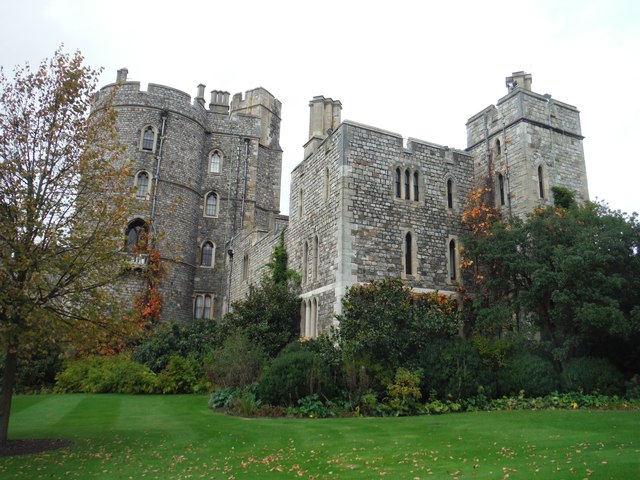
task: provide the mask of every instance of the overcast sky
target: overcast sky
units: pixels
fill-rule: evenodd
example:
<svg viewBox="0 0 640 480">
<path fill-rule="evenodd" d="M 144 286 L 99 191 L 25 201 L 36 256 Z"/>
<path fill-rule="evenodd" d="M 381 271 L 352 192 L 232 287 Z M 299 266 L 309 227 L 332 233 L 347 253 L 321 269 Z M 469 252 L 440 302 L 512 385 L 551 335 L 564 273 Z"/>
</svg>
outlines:
<svg viewBox="0 0 640 480">
<path fill-rule="evenodd" d="M 104 67 L 101 85 L 115 81 L 117 69 L 127 66 L 130 80 L 168 85 L 195 96 L 198 83 L 233 94 L 263 86 L 282 102 L 281 144 L 284 150 L 281 211 L 288 213 L 290 172 L 301 160 L 308 133 L 309 100 L 317 94 L 342 101 L 342 120 L 348 119 L 423 140 L 460 149 L 466 148 L 466 122 L 470 117 L 508 93 L 503 81 L 514 71 L 525 70 L 533 75 L 533 91 L 579 107 L 591 200 L 600 199 L 625 212 L 640 211 L 640 160 L 634 140 L 640 136 L 640 8 L 639 0 L 447 1 L 259 0 L 164 1 L 112 0 L 2 0 L 2 27 L 0 31 L 0 63 L 6 69 L 27 62 L 35 66 L 64 42 L 66 51 L 82 50 L 90 67 Z"/>
</svg>

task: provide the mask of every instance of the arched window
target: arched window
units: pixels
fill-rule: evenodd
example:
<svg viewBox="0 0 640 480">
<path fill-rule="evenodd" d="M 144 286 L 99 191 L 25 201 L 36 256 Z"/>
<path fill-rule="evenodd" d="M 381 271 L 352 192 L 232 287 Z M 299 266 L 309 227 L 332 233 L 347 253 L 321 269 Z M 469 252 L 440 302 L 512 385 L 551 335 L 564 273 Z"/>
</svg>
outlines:
<svg viewBox="0 0 640 480">
<path fill-rule="evenodd" d="M 408 169 L 404 172 L 405 199 L 410 199 L 410 173 Z"/>
<path fill-rule="evenodd" d="M 302 188 L 299 193 L 299 215 L 301 218 L 304 212 L 304 191 Z"/>
<path fill-rule="evenodd" d="M 413 257 L 412 252 L 412 238 L 411 233 L 407 233 L 405 237 L 405 272 L 408 276 L 413 274 L 412 261 Z"/>
<path fill-rule="evenodd" d="M 156 134 L 155 130 L 152 126 L 148 126 L 143 130 L 142 137 L 142 150 L 147 151 L 154 151 Z"/>
<path fill-rule="evenodd" d="M 210 192 L 212 193 L 207 194 L 205 202 L 205 216 L 209 217 L 213 217 L 217 216 L 218 200 L 218 195 L 214 192 Z"/>
<path fill-rule="evenodd" d="M 146 240 L 146 236 L 144 235 L 148 229 L 147 224 L 143 220 L 138 218 L 129 223 L 125 232 L 125 250 L 128 252 L 132 252 L 137 247 L 144 247 L 143 242 L 147 241 Z"/>
<path fill-rule="evenodd" d="M 456 245 L 455 240 L 451 239 L 449 243 L 449 277 L 451 281 L 455 281 L 457 277 L 456 272 L 457 268 L 456 249 Z"/>
<path fill-rule="evenodd" d="M 306 299 L 301 302 L 300 336 L 305 337 L 314 338 L 318 336 L 318 299 L 314 297 L 312 298 Z"/>
<path fill-rule="evenodd" d="M 194 310 L 194 316 L 196 319 L 200 319 L 204 316 L 203 315 L 204 297 L 202 295 L 198 295 L 195 299 Z"/>
<path fill-rule="evenodd" d="M 328 201 L 329 195 L 329 168 L 325 168 L 324 182 L 323 199 L 325 203 Z"/>
<path fill-rule="evenodd" d="M 499 139 L 496 139 L 495 143 L 496 155 L 501 155 L 501 143 Z"/>
<path fill-rule="evenodd" d="M 214 296 L 209 294 L 200 294 L 195 297 L 194 302 L 194 310 L 193 315 L 195 319 L 209 319 L 213 318 Z"/>
<path fill-rule="evenodd" d="M 395 194 L 396 198 L 401 198 L 401 172 L 399 168 L 398 167 L 395 171 Z"/>
<path fill-rule="evenodd" d="M 316 280 L 318 276 L 319 258 L 319 243 L 318 238 L 316 235 L 314 238 L 313 266 L 313 275 L 312 273 L 313 280 Z"/>
<path fill-rule="evenodd" d="M 141 198 L 145 198 L 149 191 L 149 174 L 144 171 L 140 171 L 136 176 L 135 182 L 136 186 L 136 197 Z"/>
<path fill-rule="evenodd" d="M 302 301 L 301 303 L 300 316 L 300 336 L 302 337 L 306 337 L 306 328 L 307 308 L 306 301 Z"/>
<path fill-rule="evenodd" d="M 310 338 L 316 338 L 318 335 L 318 300 L 314 297 L 312 300 L 312 307 L 311 328 L 309 334 Z"/>
<path fill-rule="evenodd" d="M 539 197 L 541 198 L 545 198 L 544 183 L 543 173 L 543 169 L 541 165 L 538 168 L 538 179 Z"/>
<path fill-rule="evenodd" d="M 308 257 L 309 251 L 308 242 L 305 241 L 303 248 L 302 272 L 302 283 L 306 283 L 307 279 L 308 265 Z"/>
<path fill-rule="evenodd" d="M 249 271 L 249 255 L 245 254 L 243 258 L 243 262 L 242 279 L 246 281 L 247 279 L 248 281 Z"/>
<path fill-rule="evenodd" d="M 206 319 L 210 319 L 212 317 L 211 312 L 212 314 L 212 296 L 210 295 L 204 295 L 204 299 L 203 312 L 202 318 Z"/>
<path fill-rule="evenodd" d="M 210 158 L 209 167 L 209 173 L 215 174 L 219 174 L 221 171 L 221 156 L 220 151 L 216 150 L 211 154 Z"/>
<path fill-rule="evenodd" d="M 498 174 L 499 192 L 500 205 L 502 206 L 505 205 L 505 191 L 504 178 L 502 174 Z"/>
<path fill-rule="evenodd" d="M 207 241 L 202 245 L 201 252 L 201 263 L 200 261 L 201 266 L 209 267 L 213 267 L 213 262 L 215 249 L 212 242 Z"/>
<path fill-rule="evenodd" d="M 453 180 L 448 178 L 447 183 L 447 207 L 451 210 L 454 206 L 454 187 Z"/>
<path fill-rule="evenodd" d="M 413 200 L 415 201 L 419 201 L 419 175 L 417 171 L 413 173 Z"/>
</svg>

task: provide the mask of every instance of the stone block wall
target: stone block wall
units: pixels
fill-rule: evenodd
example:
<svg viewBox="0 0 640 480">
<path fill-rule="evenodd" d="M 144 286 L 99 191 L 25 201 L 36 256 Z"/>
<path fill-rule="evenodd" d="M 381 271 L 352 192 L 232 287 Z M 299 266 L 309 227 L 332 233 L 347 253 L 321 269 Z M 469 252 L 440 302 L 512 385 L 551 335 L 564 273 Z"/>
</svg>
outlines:
<svg viewBox="0 0 640 480">
<path fill-rule="evenodd" d="M 227 285 L 226 264 L 226 244 L 243 229 L 252 230 L 256 224 L 267 226 L 279 207 L 281 152 L 279 145 L 280 102 L 262 88 L 247 92 L 247 101 L 237 94 L 230 112 L 226 93 L 217 92 L 207 110 L 202 96 L 205 86 L 199 86 L 198 98 L 192 100 L 188 94 L 169 87 L 149 83 L 147 91 L 140 90 L 139 82 L 126 81 L 126 71 L 120 71 L 118 78 L 121 83 L 108 85 L 99 91 L 94 102 L 94 110 L 99 108 L 111 95 L 117 112 L 119 141 L 126 147 L 126 157 L 134 163 L 130 184 L 134 195 L 135 175 L 142 170 L 148 172 L 152 186 L 146 198 L 138 198 L 130 219 L 140 218 L 147 222 L 156 236 L 167 274 L 160 287 L 164 302 L 163 319 L 185 322 L 194 318 L 194 300 L 197 295 L 210 295 L 214 300 L 213 316 L 220 317 Z M 141 144 L 142 132 L 148 126 L 155 128 L 156 138 L 153 151 L 144 151 Z M 201 246 L 208 241 L 215 245 L 213 266 L 202 266 Z M 205 215 L 205 197 L 213 192 L 218 196 L 218 208 L 215 216 Z M 220 173 L 211 173 L 209 167 L 210 154 L 216 149 L 221 155 Z M 140 283 L 132 274 L 129 282 Z"/>
<path fill-rule="evenodd" d="M 244 231 L 234 239 L 229 248 L 233 252 L 232 257 L 226 251 L 226 280 L 229 286 L 229 296 L 224 298 L 223 312 L 227 312 L 233 303 L 247 297 L 251 287 L 258 287 L 264 275 L 268 273 L 266 266 L 270 261 L 273 253 L 280 240 L 280 236 L 283 231 L 287 234 L 288 217 L 281 215 L 272 218 L 271 229 L 268 230 L 256 229 Z"/>
<path fill-rule="evenodd" d="M 554 99 L 549 95 L 540 95 L 522 88 L 517 88 L 498 101 L 496 106 L 490 106 L 467 121 L 467 133 L 468 149 L 474 158 L 475 175 L 478 180 L 489 177 L 493 180 L 494 189 L 497 190 L 498 175 L 503 175 L 507 197 L 504 208 L 514 214 L 524 217 L 538 205 L 553 205 L 552 186 L 559 186 L 573 190 L 579 203 L 589 199 L 579 114 L 575 107 Z"/>
<path fill-rule="evenodd" d="M 448 244 L 453 238 L 457 250 L 462 229 L 460 219 L 472 181 L 472 161 L 467 153 L 411 138 L 405 148 L 401 135 L 348 121 L 345 121 L 308 156 L 292 173 L 290 215 L 287 244 L 294 266 L 302 275 L 303 299 L 313 298 L 318 300 L 317 314 L 318 330 L 326 329 L 333 322 L 333 315 L 341 311 L 341 300 L 347 288 L 356 283 L 370 282 L 400 276 L 413 288 L 454 292 L 458 287 L 460 276 L 452 280 L 448 268 Z M 411 186 L 410 199 L 396 198 L 395 170 L 410 171 L 412 183 L 414 173 L 418 174 L 418 200 L 414 198 L 413 182 Z M 408 232 L 413 240 L 412 272 L 407 275 L 405 267 L 405 239 Z M 447 180 L 452 180 L 454 189 L 453 208 L 448 207 Z"/>
<path fill-rule="evenodd" d="M 537 205 L 552 204 L 551 188 L 556 185 L 574 190 L 578 202 L 589 199 L 579 114 L 575 107 L 531 91 L 531 76 L 520 71 L 506 80 L 511 92 L 467 121 L 467 150 L 461 151 L 414 138 L 405 141 L 402 135 L 350 121 L 340 122 L 341 103 L 318 95 L 310 103 L 310 131 L 302 162 L 291 172 L 290 217 L 279 215 L 282 153 L 279 141 L 282 104 L 265 89 L 259 88 L 234 95 L 230 103 L 228 92 L 214 90 L 208 110 L 205 106 L 203 84 L 194 100 L 184 92 L 152 83 L 142 92 L 139 83 L 126 81 L 126 70 L 118 72 L 119 85 L 107 85 L 96 96 L 94 109 L 99 109 L 112 93 L 119 115 L 117 132 L 135 169 L 129 181 L 134 195 L 135 174 L 144 169 L 158 188 L 138 200 L 130 219 L 140 218 L 153 223 L 168 274 L 161 287 L 165 301 L 164 319 L 187 321 L 193 317 L 194 298 L 206 294 L 215 299 L 214 317 L 220 317 L 232 302 L 244 298 L 259 281 L 284 229 L 290 268 L 296 269 L 302 276 L 302 335 L 314 335 L 331 327 L 346 289 L 356 283 L 399 277 L 416 291 L 437 290 L 454 294 L 463 280 L 458 267 L 462 230 L 461 218 L 470 189 L 486 177 L 492 180 L 496 204 L 510 213 L 525 216 Z M 148 124 L 154 127 L 158 136 L 154 152 L 142 151 L 141 134 Z M 208 241 L 215 245 L 213 266 L 201 266 L 201 246 Z M 219 197 L 217 215 L 205 215 L 205 197 L 212 191 Z M 221 154 L 221 172 L 212 174 L 209 169 L 210 154 L 216 149 Z M 132 271 L 125 292 L 140 289 L 138 276 Z M 499 192 L 502 182 L 505 203 Z"/>
</svg>

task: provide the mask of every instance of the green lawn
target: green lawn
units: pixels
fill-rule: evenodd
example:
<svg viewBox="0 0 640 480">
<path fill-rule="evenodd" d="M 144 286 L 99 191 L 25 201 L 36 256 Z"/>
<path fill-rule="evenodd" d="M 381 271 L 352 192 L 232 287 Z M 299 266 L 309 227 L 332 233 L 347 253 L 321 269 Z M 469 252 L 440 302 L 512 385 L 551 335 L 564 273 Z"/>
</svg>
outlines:
<svg viewBox="0 0 640 480">
<path fill-rule="evenodd" d="M 72 447 L 33 456 L 0 458 L 0 479 L 25 478 L 184 479 L 191 478 L 224 479 L 300 478 L 305 479 L 423 479 L 427 478 L 548 479 L 640 479 L 640 413 L 625 411 L 542 411 L 486 412 L 403 418 L 303 419 L 247 419 L 222 415 L 208 410 L 206 396 L 144 396 L 71 394 L 15 397 L 10 432 L 11 438 L 62 438 L 74 440 Z"/>
</svg>

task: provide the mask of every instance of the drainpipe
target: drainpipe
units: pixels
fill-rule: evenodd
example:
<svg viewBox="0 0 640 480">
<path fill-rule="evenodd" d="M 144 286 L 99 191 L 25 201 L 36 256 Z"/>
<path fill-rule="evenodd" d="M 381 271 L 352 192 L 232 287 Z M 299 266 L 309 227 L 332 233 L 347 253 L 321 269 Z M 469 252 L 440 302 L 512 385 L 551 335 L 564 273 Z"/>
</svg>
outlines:
<svg viewBox="0 0 640 480">
<path fill-rule="evenodd" d="M 504 118 L 502 120 L 502 137 L 504 141 L 504 150 L 506 171 L 507 191 L 507 198 L 509 214 L 510 218 L 512 215 L 511 193 L 510 184 L 510 175 L 508 157 L 508 144 L 506 136 L 506 126 Z"/>
<path fill-rule="evenodd" d="M 166 122 L 168 115 L 168 110 L 163 110 L 161 114 L 161 118 L 162 122 L 161 124 L 160 139 L 158 147 L 158 151 L 156 157 L 156 170 L 154 176 L 154 190 L 151 210 L 150 221 L 151 227 L 155 235 L 156 232 L 154 223 L 157 201 L 157 194 L 158 180 L 162 156 L 162 152 L 165 135 Z"/>
<path fill-rule="evenodd" d="M 553 127 L 551 121 L 551 110 L 553 105 L 553 101 L 551 95 L 547 94 L 547 105 L 548 121 L 550 138 L 551 148 L 551 158 L 554 177 L 553 185 L 557 185 L 556 155 L 556 148 L 554 140 L 554 136 Z"/>
<path fill-rule="evenodd" d="M 247 177 L 249 158 L 249 153 L 250 141 L 249 137 L 244 139 L 245 145 L 245 153 L 244 176 L 244 180 L 242 201 L 241 212 L 241 222 L 240 229 L 243 229 L 244 225 L 245 211 L 245 204 L 247 189 Z"/>
</svg>

